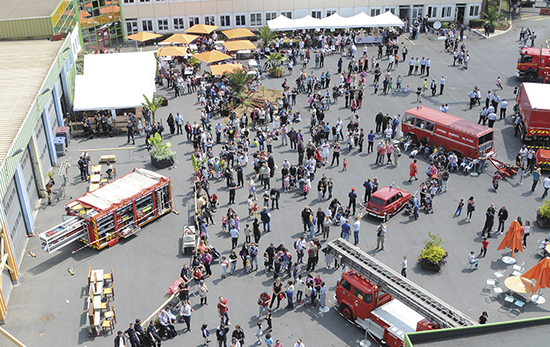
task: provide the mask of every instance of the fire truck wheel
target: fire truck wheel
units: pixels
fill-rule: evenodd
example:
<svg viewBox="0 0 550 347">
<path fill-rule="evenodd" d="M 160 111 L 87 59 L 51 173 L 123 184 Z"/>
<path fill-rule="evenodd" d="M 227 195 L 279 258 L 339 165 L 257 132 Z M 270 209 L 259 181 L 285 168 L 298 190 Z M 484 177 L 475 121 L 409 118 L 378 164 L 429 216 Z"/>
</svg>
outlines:
<svg viewBox="0 0 550 347">
<path fill-rule="evenodd" d="M 355 320 L 354 319 L 353 314 L 350 308 L 345 304 L 341 304 L 340 307 L 340 311 L 344 317 L 345 318 L 351 321 Z"/>
<path fill-rule="evenodd" d="M 533 72 L 531 72 L 526 75 L 526 80 L 530 82 L 535 82 L 537 78 L 537 75 Z"/>
</svg>

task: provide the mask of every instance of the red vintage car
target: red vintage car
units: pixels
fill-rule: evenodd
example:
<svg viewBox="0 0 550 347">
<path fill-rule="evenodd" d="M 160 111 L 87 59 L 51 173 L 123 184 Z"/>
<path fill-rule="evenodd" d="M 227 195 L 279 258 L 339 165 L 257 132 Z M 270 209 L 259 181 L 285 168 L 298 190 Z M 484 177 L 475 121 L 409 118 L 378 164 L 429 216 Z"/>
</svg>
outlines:
<svg viewBox="0 0 550 347">
<path fill-rule="evenodd" d="M 373 216 L 381 218 L 388 218 L 399 212 L 407 203 L 411 196 L 411 193 L 401 189 L 393 187 L 387 187 L 387 186 L 379 189 L 373 194 L 366 208 L 367 213 Z"/>
</svg>

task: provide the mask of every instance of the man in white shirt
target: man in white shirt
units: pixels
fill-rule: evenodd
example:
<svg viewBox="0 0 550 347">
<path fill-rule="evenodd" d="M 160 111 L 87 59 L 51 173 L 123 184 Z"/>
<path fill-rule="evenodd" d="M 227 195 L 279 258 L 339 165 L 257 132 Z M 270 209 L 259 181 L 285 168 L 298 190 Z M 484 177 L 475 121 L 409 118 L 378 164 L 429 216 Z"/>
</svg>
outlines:
<svg viewBox="0 0 550 347">
<path fill-rule="evenodd" d="M 502 99 L 502 101 L 500 103 L 500 108 L 501 106 L 500 113 L 500 119 L 505 119 L 506 115 L 507 108 L 508 102 L 507 103 L 506 99 Z"/>
<path fill-rule="evenodd" d="M 183 128 L 182 130 L 183 121 L 183 117 L 178 113 L 177 112 L 175 119 L 177 127 L 177 131 L 176 135 L 183 134 Z"/>
<path fill-rule="evenodd" d="M 468 257 L 469 261 L 469 262 L 473 267 L 474 265 L 474 269 L 477 270 L 479 262 L 479 261 L 475 256 L 475 252 L 473 251 L 471 251 Z"/>
<path fill-rule="evenodd" d="M 294 346 L 295 347 L 305 347 L 305 345 L 303 344 L 301 339 L 298 339 Z"/>
<path fill-rule="evenodd" d="M 544 192 L 542 196 L 543 199 L 547 196 L 548 192 L 548 191 L 550 188 L 550 176 L 546 178 L 545 177 L 543 184 L 544 188 Z"/>
<path fill-rule="evenodd" d="M 353 226 L 354 238 L 354 246 L 357 246 L 359 242 L 359 241 L 360 221 L 358 217 L 355 217 Z"/>
</svg>

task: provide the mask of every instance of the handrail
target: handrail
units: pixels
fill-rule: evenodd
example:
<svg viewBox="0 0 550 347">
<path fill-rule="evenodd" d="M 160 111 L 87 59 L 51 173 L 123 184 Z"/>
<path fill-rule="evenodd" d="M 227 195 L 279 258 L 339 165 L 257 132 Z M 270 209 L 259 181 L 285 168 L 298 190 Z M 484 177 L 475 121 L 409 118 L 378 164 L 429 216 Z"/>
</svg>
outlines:
<svg viewBox="0 0 550 347">
<path fill-rule="evenodd" d="M 146 326 L 148 322 L 149 321 L 157 314 L 159 313 L 161 309 L 162 309 L 173 299 L 176 294 L 174 293 L 160 306 L 145 320 L 141 323 L 141 326 L 142 328 Z"/>
</svg>

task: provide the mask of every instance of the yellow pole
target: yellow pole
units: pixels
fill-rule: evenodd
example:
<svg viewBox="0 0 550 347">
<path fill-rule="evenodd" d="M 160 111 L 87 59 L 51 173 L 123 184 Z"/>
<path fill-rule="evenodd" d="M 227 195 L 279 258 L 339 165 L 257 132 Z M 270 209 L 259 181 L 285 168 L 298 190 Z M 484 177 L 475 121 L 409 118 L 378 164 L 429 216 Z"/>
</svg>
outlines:
<svg viewBox="0 0 550 347">
<path fill-rule="evenodd" d="M 0 327 L 0 333 L 6 337 L 9 340 L 19 347 L 26 347 L 26 345 L 24 344 L 15 337 L 12 335 L 7 331 L 4 328 Z"/>
</svg>

